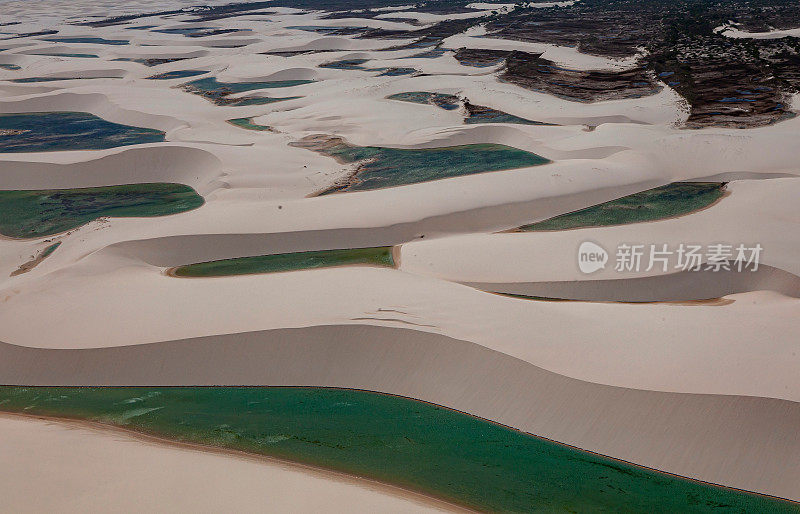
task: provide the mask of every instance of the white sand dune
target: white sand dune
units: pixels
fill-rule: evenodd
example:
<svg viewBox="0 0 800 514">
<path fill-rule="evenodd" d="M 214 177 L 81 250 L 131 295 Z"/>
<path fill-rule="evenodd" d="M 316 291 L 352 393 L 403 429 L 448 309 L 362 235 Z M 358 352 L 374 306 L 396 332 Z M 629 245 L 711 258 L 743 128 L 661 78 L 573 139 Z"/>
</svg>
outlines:
<svg viewBox="0 0 800 514">
<path fill-rule="evenodd" d="M 532 282 L 485 283 L 478 282 L 466 284 L 485 291 L 548 298 L 588 301 L 649 302 L 677 302 L 714 299 L 745 292 L 766 290 L 775 291 L 787 296 L 800 298 L 800 277 L 779 269 L 762 264 L 757 271 L 739 271 L 735 268 L 718 272 L 703 270 L 697 272 L 685 271 L 663 275 L 626 279 Z"/>
<path fill-rule="evenodd" d="M 151 146 L 121 151 L 116 150 L 108 152 L 106 156 L 97 159 L 66 164 L 10 160 L 0 160 L 0 189 L 46 189 L 92 187 L 124 184 L 158 182 L 171 182 L 187 184 L 201 191 L 208 189 L 208 184 L 221 176 L 220 161 L 212 154 L 196 148 L 177 146 Z"/>
</svg>

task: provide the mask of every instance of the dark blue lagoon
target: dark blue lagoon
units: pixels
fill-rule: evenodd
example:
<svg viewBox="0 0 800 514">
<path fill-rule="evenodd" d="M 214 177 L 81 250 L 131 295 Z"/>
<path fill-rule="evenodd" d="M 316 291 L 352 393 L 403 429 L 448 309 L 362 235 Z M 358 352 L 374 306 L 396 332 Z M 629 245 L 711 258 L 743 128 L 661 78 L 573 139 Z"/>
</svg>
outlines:
<svg viewBox="0 0 800 514">
<path fill-rule="evenodd" d="M 166 80 L 184 78 L 205 74 L 210 72 L 207 70 L 180 70 L 176 71 L 172 71 L 146 77 L 147 79 L 156 80 Z"/>
<path fill-rule="evenodd" d="M 160 142 L 165 140 L 164 132 L 148 128 L 134 127 L 110 122 L 89 113 L 81 112 L 33 112 L 35 113 L 0 114 L 0 152 L 29 152 L 79 150 L 96 150 L 129 145 Z"/>
<path fill-rule="evenodd" d="M 315 82 L 311 80 L 296 80 L 222 83 L 218 81 L 214 76 L 190 82 L 182 85 L 184 90 L 204 97 L 218 105 L 236 106 L 253 105 L 259 105 L 284 100 L 298 98 L 298 96 L 274 98 L 258 97 L 230 98 L 230 95 L 256 90 L 291 87 Z"/>
<path fill-rule="evenodd" d="M 97 37 L 47 37 L 42 40 L 53 42 L 68 43 L 99 44 L 119 46 L 122 45 L 129 45 L 129 40 L 113 40 Z"/>
<path fill-rule="evenodd" d="M 419 71 L 413 68 L 403 67 L 391 67 L 384 69 L 377 69 L 373 71 L 383 71 L 378 75 L 383 76 L 396 76 L 411 75 Z"/>
<path fill-rule="evenodd" d="M 36 53 L 31 55 L 35 55 L 44 56 L 55 57 L 84 58 L 98 58 L 99 56 L 95 54 L 79 53 Z"/>
<path fill-rule="evenodd" d="M 171 62 L 175 62 L 183 60 L 190 59 L 187 57 L 165 58 L 140 58 L 122 57 L 120 58 L 111 59 L 114 61 L 123 61 L 134 62 L 145 65 L 149 67 L 155 66 Z"/>
<path fill-rule="evenodd" d="M 362 65 L 368 61 L 368 59 L 345 59 L 341 60 L 333 61 L 325 63 L 319 65 L 320 68 L 336 69 L 349 70 L 362 70 L 366 68 Z"/>
</svg>

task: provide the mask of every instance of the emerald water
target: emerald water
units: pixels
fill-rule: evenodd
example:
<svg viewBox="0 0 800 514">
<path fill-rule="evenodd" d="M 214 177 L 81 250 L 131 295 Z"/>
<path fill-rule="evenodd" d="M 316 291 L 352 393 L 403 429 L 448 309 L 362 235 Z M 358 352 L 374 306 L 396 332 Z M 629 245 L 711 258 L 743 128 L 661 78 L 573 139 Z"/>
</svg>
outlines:
<svg viewBox="0 0 800 514">
<path fill-rule="evenodd" d="M 95 54 L 77 53 L 36 53 L 31 55 L 47 56 L 56 57 L 61 57 L 82 58 L 98 58 L 99 56 Z"/>
<path fill-rule="evenodd" d="M 374 479 L 440 497 L 478 510 L 496 512 L 624 512 L 769 513 L 798 512 L 797 504 L 700 483 L 656 472 L 554 443 L 439 406 L 405 398 L 355 390 L 300 387 L 138 387 L 84 388 L 56 387 L 5 387 L 0 387 L 0 410 L 98 421 L 178 441 L 261 454 Z"/>
<path fill-rule="evenodd" d="M 676 182 L 664 186 L 648 190 L 538 222 L 520 227 L 518 231 L 539 231 L 562 230 L 586 227 L 619 225 L 651 221 L 683 215 L 699 210 L 713 203 L 723 196 L 725 183 L 711 182 Z"/>
<path fill-rule="evenodd" d="M 415 68 L 405 67 L 391 67 L 387 68 L 376 68 L 369 71 L 381 71 L 380 76 L 397 76 L 410 75 L 418 72 Z"/>
<path fill-rule="evenodd" d="M 446 110 L 454 110 L 460 108 L 460 100 L 456 95 L 417 91 L 413 92 L 406 92 L 394 94 L 386 97 L 388 99 L 408 102 L 413 103 L 434 105 Z"/>
<path fill-rule="evenodd" d="M 546 164 L 549 160 L 536 154 L 500 144 L 475 144 L 425 149 L 401 149 L 378 147 L 357 147 L 342 142 L 319 149 L 321 153 L 331 156 L 348 163 L 362 162 L 357 172 L 347 183 L 334 186 L 323 193 L 330 193 L 340 191 L 363 191 L 417 183 L 452 177 L 495 171 L 520 168 Z"/>
<path fill-rule="evenodd" d="M 0 134 L 5 130 L 5 135 L 0 135 L 0 152 L 30 152 L 76 150 L 96 150 L 128 145 L 161 142 L 165 140 L 165 135 L 162 131 L 113 123 L 85 112 L 33 112 L 35 113 L 0 114 Z"/>
<path fill-rule="evenodd" d="M 290 87 L 315 82 L 311 80 L 292 80 L 278 81 L 226 83 L 218 82 L 214 76 L 182 84 L 185 90 L 202 96 L 219 105 L 239 106 L 252 105 L 260 105 L 283 100 L 294 99 L 300 97 L 264 98 L 229 98 L 230 95 L 255 90 Z"/>
<path fill-rule="evenodd" d="M 176 71 L 172 71 L 146 77 L 147 79 L 156 80 L 165 80 L 182 78 L 186 78 L 190 77 L 205 74 L 210 72 L 207 70 L 180 70 Z"/>
<path fill-rule="evenodd" d="M 191 187 L 182 184 L 164 183 L 146 183 L 86 188 L 42 190 L 8 190 L 0 192 L 0 234 L 17 238 L 34 238 L 47 236 L 73 229 L 101 217 L 148 217 L 169 215 L 200 207 L 204 201 Z"/>
<path fill-rule="evenodd" d="M 233 125 L 244 129 L 258 131 L 272 131 L 271 127 L 257 124 L 253 122 L 252 116 L 247 118 L 238 118 L 226 120 Z"/>
<path fill-rule="evenodd" d="M 41 39 L 52 42 L 69 43 L 94 44 L 112 45 L 117 46 L 130 44 L 128 40 L 114 40 L 97 37 L 47 37 Z"/>
<path fill-rule="evenodd" d="M 367 265 L 393 267 L 392 247 L 377 247 L 373 248 L 340 249 L 287 253 L 228 259 L 187 265 L 174 268 L 173 275 L 180 277 L 209 277 L 290 271 L 348 265 Z"/>
</svg>

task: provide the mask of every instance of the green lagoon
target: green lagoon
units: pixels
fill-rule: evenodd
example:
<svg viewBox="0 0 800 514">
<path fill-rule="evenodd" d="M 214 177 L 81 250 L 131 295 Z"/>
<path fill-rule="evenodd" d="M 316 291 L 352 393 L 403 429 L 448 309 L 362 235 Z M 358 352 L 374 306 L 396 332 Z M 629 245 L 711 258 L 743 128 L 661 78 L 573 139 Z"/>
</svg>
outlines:
<svg viewBox="0 0 800 514">
<path fill-rule="evenodd" d="M 386 97 L 387 99 L 421 104 L 428 104 L 436 106 L 446 110 L 454 110 L 460 107 L 460 100 L 457 96 L 449 94 L 436 93 L 420 91 L 413 91 L 394 94 Z"/>
<path fill-rule="evenodd" d="M 210 72 L 207 70 L 180 70 L 176 71 L 166 72 L 146 77 L 146 79 L 155 80 L 167 80 L 192 77 L 208 73 Z"/>
<path fill-rule="evenodd" d="M 68 43 L 91 44 L 114 45 L 112 46 L 129 45 L 129 40 L 115 40 L 98 37 L 44 37 L 43 40 L 51 42 Z"/>
<path fill-rule="evenodd" d="M 152 217 L 179 213 L 199 207 L 205 202 L 191 187 L 182 184 L 164 183 L 146 183 L 86 188 L 42 190 L 8 190 L 0 192 L 0 234 L 16 238 L 35 238 L 48 236 L 73 229 L 102 217 Z"/>
<path fill-rule="evenodd" d="M 77 150 L 97 150 L 129 145 L 160 142 L 165 141 L 165 133 L 158 130 L 124 125 L 110 122 L 91 114 L 83 112 L 33 112 L 35 113 L 0 114 L 0 152 L 31 152 Z"/>
<path fill-rule="evenodd" d="M 181 87 L 187 91 L 202 96 L 218 105 L 231 106 L 260 105 L 286 100 L 299 98 L 298 96 L 274 98 L 261 97 L 243 98 L 230 98 L 230 95 L 251 91 L 264 89 L 283 88 L 306 84 L 314 82 L 313 80 L 292 80 L 257 82 L 244 82 L 228 83 L 218 82 L 214 76 L 185 83 Z"/>
<path fill-rule="evenodd" d="M 231 124 L 240 128 L 257 131 L 272 131 L 271 127 L 254 123 L 252 116 L 247 118 L 238 118 L 227 120 Z"/>
<path fill-rule="evenodd" d="M 714 182 L 676 182 L 664 186 L 633 194 L 580 210 L 568 213 L 535 223 L 519 227 L 516 231 L 544 231 L 563 230 L 587 227 L 618 225 L 652 221 L 689 214 L 713 204 L 723 196 L 726 183 Z"/>
<path fill-rule="evenodd" d="M 47 56 L 54 57 L 60 57 L 81 58 L 98 58 L 99 56 L 95 54 L 79 53 L 36 53 L 31 55 Z"/>
<path fill-rule="evenodd" d="M 361 163 L 355 175 L 346 182 L 331 187 L 321 194 L 348 191 L 363 191 L 412 184 L 453 177 L 496 171 L 528 167 L 549 163 L 549 160 L 536 154 L 500 144 L 475 144 L 425 149 L 402 149 L 379 147 L 359 147 L 340 142 L 333 144 L 319 145 L 315 147 L 304 145 L 346 163 Z"/>
<path fill-rule="evenodd" d="M 340 249 L 286 253 L 227 259 L 186 265 L 175 268 L 172 273 L 175 277 L 213 277 L 237 275 L 280 272 L 350 265 L 365 265 L 389 267 L 393 267 L 392 247 L 376 247 L 372 248 Z"/>
<path fill-rule="evenodd" d="M 486 512 L 603 512 L 780 513 L 799 512 L 797 504 L 679 478 L 568 447 L 439 406 L 405 398 L 356 390 L 303 387 L 127 387 L 93 388 L 41 387 L 0 387 L 0 409 L 11 412 L 97 421 L 185 443 L 194 443 L 264 455 L 379 480 Z"/>
</svg>

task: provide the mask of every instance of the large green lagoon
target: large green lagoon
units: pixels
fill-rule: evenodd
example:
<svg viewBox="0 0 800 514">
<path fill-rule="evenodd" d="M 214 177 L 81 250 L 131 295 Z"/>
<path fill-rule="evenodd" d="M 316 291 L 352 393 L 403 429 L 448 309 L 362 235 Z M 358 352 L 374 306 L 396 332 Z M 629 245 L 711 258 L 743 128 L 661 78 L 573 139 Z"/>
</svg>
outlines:
<svg viewBox="0 0 800 514">
<path fill-rule="evenodd" d="M 270 97 L 247 97 L 231 98 L 231 95 L 255 90 L 291 87 L 310 83 L 314 80 L 294 80 L 226 83 L 217 81 L 216 77 L 208 77 L 183 84 L 182 88 L 187 91 L 204 97 L 218 105 L 231 106 L 261 105 L 278 101 L 300 98 L 298 96 L 269 98 Z"/>
<path fill-rule="evenodd" d="M 587 208 L 544 220 L 540 222 L 520 227 L 518 231 L 542 231 L 563 230 L 586 227 L 619 225 L 651 221 L 689 214 L 713 204 L 723 196 L 725 183 L 709 182 L 675 182 L 667 185 L 626 196 Z"/>
<path fill-rule="evenodd" d="M 33 112 L 35 113 L 0 114 L 0 152 L 31 152 L 77 150 L 97 150 L 129 145 L 160 142 L 165 141 L 165 133 L 158 130 L 124 125 L 110 122 L 89 113 L 81 112 Z"/>
<path fill-rule="evenodd" d="M 33 238 L 47 236 L 73 229 L 101 217 L 147 217 L 169 215 L 200 207 L 205 201 L 190 187 L 182 184 L 166 183 L 145 183 L 124 185 L 70 189 L 34 190 L 14 190 L 0 191 L 0 234 L 17 238 Z"/>
<path fill-rule="evenodd" d="M 380 147 L 360 147 L 351 145 L 335 138 L 325 142 L 301 142 L 297 144 L 335 158 L 343 163 L 359 163 L 358 171 L 350 177 L 320 194 L 348 191 L 364 191 L 424 182 L 440 179 L 487 172 L 528 167 L 549 163 L 549 160 L 536 154 L 501 144 L 474 144 L 424 149 L 403 149 Z"/>
<path fill-rule="evenodd" d="M 209 277 L 290 271 L 348 265 L 365 265 L 393 267 L 392 247 L 376 247 L 371 248 L 341 249 L 299 252 L 254 256 L 212 261 L 176 267 L 171 274 L 180 277 Z"/>
<path fill-rule="evenodd" d="M 411 399 L 354 390 L 301 387 L 171 387 L 57 388 L 0 387 L 0 410 L 98 421 L 182 442 L 202 444 L 265 455 L 362 476 L 414 490 L 487 512 L 525 512 L 740 513 L 744 512 L 775 513 L 799 512 L 797 504 L 700 483 L 653 471 L 544 440 L 455 411 Z"/>
<path fill-rule="evenodd" d="M 270 131 L 274 130 L 271 127 L 254 123 L 253 118 L 251 117 L 244 118 L 238 118 L 226 120 L 231 124 L 240 128 L 256 131 Z"/>
</svg>

